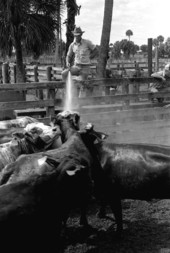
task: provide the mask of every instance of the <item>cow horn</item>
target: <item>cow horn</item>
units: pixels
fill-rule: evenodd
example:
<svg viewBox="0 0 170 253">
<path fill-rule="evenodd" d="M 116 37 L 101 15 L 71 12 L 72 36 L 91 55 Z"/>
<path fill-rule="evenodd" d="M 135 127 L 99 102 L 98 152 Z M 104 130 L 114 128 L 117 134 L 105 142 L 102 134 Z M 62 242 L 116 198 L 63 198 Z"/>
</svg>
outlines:
<svg viewBox="0 0 170 253">
<path fill-rule="evenodd" d="M 75 169 L 73 170 L 68 170 L 70 169 L 66 170 L 67 175 L 72 176 L 77 175 L 75 174 L 83 168 L 85 168 L 85 166 L 81 165 L 76 165 Z"/>
</svg>

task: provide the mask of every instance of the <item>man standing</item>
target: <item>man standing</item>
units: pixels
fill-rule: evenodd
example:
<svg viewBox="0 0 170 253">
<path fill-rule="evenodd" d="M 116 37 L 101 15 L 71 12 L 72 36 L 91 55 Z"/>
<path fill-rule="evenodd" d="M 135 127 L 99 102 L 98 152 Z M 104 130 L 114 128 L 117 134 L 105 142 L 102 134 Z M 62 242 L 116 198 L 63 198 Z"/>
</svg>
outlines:
<svg viewBox="0 0 170 253">
<path fill-rule="evenodd" d="M 80 76 L 81 81 L 82 80 L 87 80 L 88 76 L 90 72 L 91 59 L 95 57 L 98 53 L 96 46 L 90 41 L 82 38 L 82 33 L 83 35 L 84 31 L 82 31 L 80 27 L 75 27 L 74 31 L 72 31 L 72 32 L 74 36 L 74 40 L 70 45 L 67 54 L 66 59 L 66 63 L 67 69 L 65 69 L 62 73 L 62 77 L 65 82 L 66 79 L 69 71 L 70 71 L 72 75 Z M 74 63 L 72 67 L 72 64 L 73 58 L 74 56 Z"/>
</svg>

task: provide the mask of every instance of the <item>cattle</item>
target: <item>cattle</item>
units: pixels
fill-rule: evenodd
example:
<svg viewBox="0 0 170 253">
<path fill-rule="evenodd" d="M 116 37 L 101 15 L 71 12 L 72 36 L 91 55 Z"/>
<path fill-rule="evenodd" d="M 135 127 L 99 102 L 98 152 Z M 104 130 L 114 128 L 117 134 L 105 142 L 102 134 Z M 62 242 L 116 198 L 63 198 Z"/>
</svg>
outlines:
<svg viewBox="0 0 170 253">
<path fill-rule="evenodd" d="M 31 223 L 32 228 L 31 231 L 35 230 L 37 234 L 43 235 L 43 241 L 50 234 L 55 242 L 54 237 L 60 234 L 62 222 L 66 221 L 71 209 L 75 207 L 81 207 L 81 216 L 80 223 L 87 226 L 88 222 L 86 216 L 86 209 L 91 193 L 92 186 L 91 175 L 91 167 L 93 163 L 93 159 L 87 147 L 83 142 L 81 135 L 77 130 L 79 129 L 79 115 L 76 113 L 61 113 L 55 117 L 55 123 L 59 124 L 62 134 L 62 138 L 63 144 L 59 148 L 29 155 L 22 155 L 17 158 L 16 161 L 6 166 L 3 171 L 1 178 L 0 195 L 0 227 L 4 223 L 3 227 L 8 228 L 7 231 L 11 229 L 11 225 L 21 224 L 23 234 L 27 233 L 27 229 Z M 40 227 L 41 231 L 40 233 L 38 227 Z"/>
<path fill-rule="evenodd" d="M 6 143 L 0 144 L 0 172 L 5 166 L 6 165 L 15 161 L 17 157 L 22 154 L 29 154 L 39 152 L 45 150 L 56 148 L 60 147 L 62 143 L 61 142 L 61 137 L 60 139 L 61 132 L 59 128 L 45 125 L 43 123 L 39 122 L 35 122 L 27 125 L 21 132 L 17 132 L 13 133 L 13 138 L 10 142 Z"/>
<path fill-rule="evenodd" d="M 58 219 L 58 214 L 57 198 L 58 189 L 55 181 L 56 175 L 54 169 L 53 172 L 42 175 L 33 175 L 25 180 L 18 182 L 4 185 L 0 187 L 0 245 L 4 252 L 11 252 L 15 251 L 20 253 L 25 252 L 58 252 L 59 244 L 60 243 L 57 236 L 60 230 L 60 223 Z"/>
<path fill-rule="evenodd" d="M 34 123 L 34 122 L 38 122 L 38 120 L 34 118 L 27 116 L 23 116 L 25 117 L 19 117 L 16 119 L 8 120 L 0 121 L 0 129 L 5 129 L 3 130 L 15 127 L 16 128 L 23 128 L 27 126 L 27 124 Z"/>
<path fill-rule="evenodd" d="M 117 228 L 117 235 L 121 235 L 123 229 L 122 220 L 122 211 L 121 200 L 123 199 L 144 200 L 149 201 L 153 199 L 170 199 L 170 147 L 162 145 L 138 144 L 114 144 L 107 141 L 100 141 L 95 144 L 95 152 L 92 156 L 100 163 L 95 168 L 96 171 L 93 172 L 93 178 L 95 186 L 101 201 L 102 202 L 101 213 L 104 214 L 106 203 L 110 206 L 115 217 Z M 93 135 L 93 130 L 89 133 Z"/>
<path fill-rule="evenodd" d="M 0 121 L 0 144 L 8 142 L 12 140 L 13 138 L 13 133 L 15 133 L 17 131 L 22 131 L 27 125 L 28 124 L 38 122 L 38 120 L 34 118 L 26 116 L 24 117 L 20 117 L 16 119 L 8 120 L 6 120 Z"/>
</svg>

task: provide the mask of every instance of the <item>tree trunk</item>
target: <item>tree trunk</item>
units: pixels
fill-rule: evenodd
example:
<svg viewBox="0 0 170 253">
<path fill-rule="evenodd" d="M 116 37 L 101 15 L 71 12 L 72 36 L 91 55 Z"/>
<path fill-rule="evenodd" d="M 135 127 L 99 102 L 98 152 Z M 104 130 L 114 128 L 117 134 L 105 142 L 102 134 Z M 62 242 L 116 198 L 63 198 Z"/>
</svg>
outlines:
<svg viewBox="0 0 170 253">
<path fill-rule="evenodd" d="M 75 23 L 75 17 L 77 13 L 77 8 L 78 8 L 75 2 L 75 0 L 71 0 L 67 1 L 67 19 L 66 36 L 66 55 L 69 47 L 69 46 L 73 41 L 74 37 L 72 33 L 73 29 L 74 31 Z"/>
<path fill-rule="evenodd" d="M 109 47 L 110 35 L 112 18 L 113 4 L 113 0 L 105 0 L 104 16 L 103 23 L 102 33 L 100 45 L 99 56 L 97 68 L 97 77 L 101 78 L 105 77 L 105 72 L 108 56 Z"/>
<path fill-rule="evenodd" d="M 22 47 L 20 39 L 16 34 L 15 38 L 15 42 L 16 56 L 16 81 L 17 83 L 21 83 L 25 82 L 25 70 L 23 62 L 22 49 Z"/>
<path fill-rule="evenodd" d="M 59 22 L 59 27 L 57 31 L 56 40 L 55 55 L 55 62 L 56 66 L 61 66 L 61 42 L 62 44 L 61 37 L 61 19 L 60 15 L 61 17 L 60 6 L 57 14 Z"/>
</svg>

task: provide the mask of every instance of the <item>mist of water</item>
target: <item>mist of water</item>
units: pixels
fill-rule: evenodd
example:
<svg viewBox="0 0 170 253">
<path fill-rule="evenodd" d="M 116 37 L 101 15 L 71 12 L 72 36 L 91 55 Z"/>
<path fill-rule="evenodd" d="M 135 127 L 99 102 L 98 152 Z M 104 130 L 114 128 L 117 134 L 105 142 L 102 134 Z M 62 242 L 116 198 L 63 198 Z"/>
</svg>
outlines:
<svg viewBox="0 0 170 253">
<path fill-rule="evenodd" d="M 66 89 L 65 100 L 64 107 L 64 111 L 72 111 L 73 107 L 72 102 L 73 93 L 72 95 L 73 86 L 73 82 L 71 73 L 69 70 L 66 82 Z"/>
</svg>

